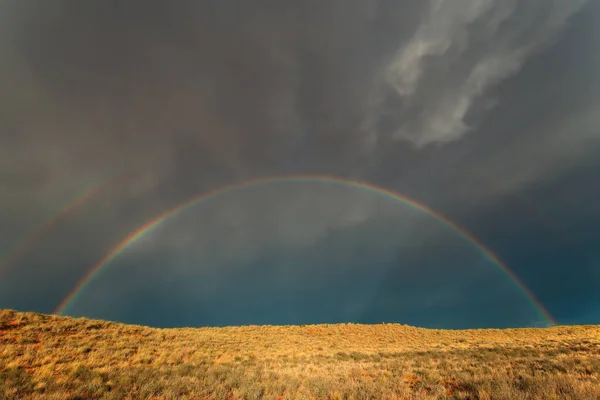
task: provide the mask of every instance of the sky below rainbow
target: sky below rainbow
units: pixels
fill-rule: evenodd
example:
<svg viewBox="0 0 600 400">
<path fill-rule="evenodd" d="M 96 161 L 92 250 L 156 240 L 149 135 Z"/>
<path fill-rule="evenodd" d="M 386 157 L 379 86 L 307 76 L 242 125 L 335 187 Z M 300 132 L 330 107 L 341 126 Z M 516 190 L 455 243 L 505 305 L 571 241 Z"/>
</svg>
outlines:
<svg viewBox="0 0 600 400">
<path fill-rule="evenodd" d="M 0 307 L 53 313 L 72 300 L 64 313 L 159 326 L 391 321 L 431 327 L 495 327 L 544 325 L 552 316 L 558 324 L 600 323 L 600 248 L 596 233 L 600 214 L 600 74 L 600 2 L 531 0 L 373 1 L 253 4 L 237 0 L 224 4 L 145 2 L 114 5 L 90 1 L 22 2 L 11 0 L 0 3 L 0 228 Z M 292 176 L 314 178 L 228 190 L 245 183 Z M 99 265 L 103 268 L 91 281 L 86 280 Z"/>
</svg>

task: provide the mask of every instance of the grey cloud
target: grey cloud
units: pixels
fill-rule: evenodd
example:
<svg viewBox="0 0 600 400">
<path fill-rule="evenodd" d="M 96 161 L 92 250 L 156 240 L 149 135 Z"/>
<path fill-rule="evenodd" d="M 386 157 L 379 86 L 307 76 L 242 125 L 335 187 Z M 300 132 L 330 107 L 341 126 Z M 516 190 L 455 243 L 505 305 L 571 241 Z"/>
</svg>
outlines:
<svg viewBox="0 0 600 400">
<path fill-rule="evenodd" d="M 473 173 L 473 179 L 482 184 L 488 183 L 495 186 L 488 188 L 487 193 L 503 193 L 517 191 L 521 188 L 533 183 L 551 180 L 562 170 L 568 170 L 583 165 L 600 150 L 600 136 L 597 127 L 600 122 L 600 104 L 591 104 L 585 109 L 577 111 L 567 117 L 559 118 L 550 117 L 528 134 L 522 135 L 519 141 L 507 141 L 506 145 L 498 148 L 496 153 L 485 160 L 481 160 L 481 169 Z M 489 178 L 491 170 L 495 176 L 504 176 L 493 184 Z"/>
<path fill-rule="evenodd" d="M 389 97 L 397 97 L 400 104 L 396 106 L 407 110 L 401 112 L 392 133 L 393 137 L 411 141 L 420 146 L 435 142 L 447 142 L 457 139 L 473 128 L 468 121 L 471 113 L 484 111 L 494 104 L 486 96 L 491 88 L 518 71 L 531 54 L 549 43 L 572 15 L 584 5 L 585 1 L 564 2 L 560 1 L 532 1 L 526 2 L 485 0 L 445 1 L 430 1 L 430 9 L 411 39 L 400 48 L 397 55 L 385 67 L 375 96 L 379 98 L 374 110 L 375 116 L 368 117 L 366 127 L 377 131 L 378 114 L 386 113 L 385 104 L 390 102 Z M 477 103 L 484 102 L 484 110 L 478 110 Z"/>
<path fill-rule="evenodd" d="M 410 232 L 412 244 L 417 238 L 424 240 L 426 234 L 439 234 L 439 230 L 431 230 L 431 224 L 435 224 L 434 217 L 429 217 L 407 205 L 371 192 L 335 183 L 297 183 L 290 182 L 244 188 L 224 193 L 197 206 L 186 209 L 162 226 L 151 232 L 144 245 L 139 247 L 140 253 L 163 247 L 165 251 L 175 254 L 186 254 L 195 253 L 208 255 L 217 252 L 220 256 L 233 257 L 236 261 L 249 258 L 266 248 L 303 248 L 313 246 L 334 232 L 359 226 L 375 219 L 394 221 L 394 226 L 403 225 L 406 233 Z M 407 239 L 396 234 L 387 245 L 399 246 Z"/>
<path fill-rule="evenodd" d="M 387 39 L 410 29 L 419 6 L 384 2 L 325 2 L 290 5 L 268 3 L 252 8 L 240 1 L 233 7 L 189 2 L 173 5 L 157 2 L 115 4 L 65 1 L 52 4 L 9 1 L 2 4 L 3 25 L 0 43 L 1 125 L 0 161 L 3 193 L 0 221 L 3 226 L 23 225 L 23 220 L 31 217 L 31 208 L 41 215 L 53 214 L 59 204 L 68 204 L 83 188 L 105 179 L 107 172 L 127 176 L 127 182 L 116 185 L 97 200 L 114 204 L 114 215 L 105 218 L 116 226 L 124 218 L 141 219 L 191 195 L 234 181 L 291 172 L 361 173 L 361 132 L 355 127 L 363 107 L 362 93 L 368 88 L 371 72 L 388 48 Z M 127 205 L 135 200 L 138 204 L 132 212 Z"/>
<path fill-rule="evenodd" d="M 534 49 L 545 43 L 583 2 L 417 1 L 327 2 L 295 4 L 263 3 L 261 8 L 237 3 L 235 7 L 188 2 L 170 6 L 156 2 L 129 3 L 118 6 L 88 2 L 26 3 L 3 2 L 2 64 L 2 142 L 0 146 L 1 184 L 5 193 L 2 220 L 7 226 L 23 209 L 51 210 L 90 183 L 104 179 L 107 170 L 132 175 L 108 200 L 116 206 L 137 200 L 139 214 L 149 215 L 186 197 L 232 181 L 291 172 L 317 172 L 372 179 L 389 149 L 385 129 L 421 144 L 459 137 L 469 125 L 470 114 L 478 114 L 493 85 L 517 71 Z M 406 181 L 429 173 L 428 163 L 445 167 L 444 156 L 434 159 L 427 153 L 396 146 L 392 156 L 402 160 L 393 173 Z M 546 171 L 543 163 L 536 164 L 530 179 Z M 115 211 L 115 225 L 124 213 Z M 365 128 L 379 124 L 380 131 Z"/>
</svg>

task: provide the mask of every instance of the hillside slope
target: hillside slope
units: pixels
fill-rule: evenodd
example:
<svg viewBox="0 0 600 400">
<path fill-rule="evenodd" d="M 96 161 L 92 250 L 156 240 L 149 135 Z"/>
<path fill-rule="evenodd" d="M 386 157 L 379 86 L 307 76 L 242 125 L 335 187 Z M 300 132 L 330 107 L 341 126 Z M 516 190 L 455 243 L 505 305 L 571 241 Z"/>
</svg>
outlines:
<svg viewBox="0 0 600 400">
<path fill-rule="evenodd" d="M 527 329 L 446 331 L 418 328 L 396 324 L 365 325 L 345 324 L 302 326 L 257 326 L 214 328 L 160 329 L 93 320 L 0 310 L 0 399 L 115 399 L 132 398 L 175 399 L 180 398 L 213 399 L 311 399 L 315 398 L 346 399 L 444 399 L 600 399 L 600 326 L 573 326 Z"/>
</svg>

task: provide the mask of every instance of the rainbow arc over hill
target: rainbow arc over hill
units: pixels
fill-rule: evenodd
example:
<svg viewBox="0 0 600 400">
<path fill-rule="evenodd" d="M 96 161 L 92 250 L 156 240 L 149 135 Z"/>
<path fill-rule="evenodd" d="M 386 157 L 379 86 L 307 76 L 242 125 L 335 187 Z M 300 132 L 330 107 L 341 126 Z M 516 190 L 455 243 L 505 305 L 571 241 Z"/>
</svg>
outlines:
<svg viewBox="0 0 600 400">
<path fill-rule="evenodd" d="M 255 179 L 218 188 L 198 195 L 162 213 L 146 223 L 123 239 L 82 277 L 72 290 L 56 308 L 55 313 L 64 314 L 86 288 L 112 260 L 143 237 L 149 232 L 172 217 L 193 206 L 231 191 L 259 186 L 286 183 L 317 183 L 342 185 L 368 191 L 377 195 L 393 199 L 411 207 L 435 218 L 442 224 L 453 230 L 467 242 L 475 246 L 488 259 L 504 271 L 514 283 L 527 297 L 532 305 L 544 320 L 550 325 L 556 325 L 556 321 L 536 297 L 507 265 L 483 243 L 466 230 L 439 213 L 425 205 L 403 195 L 369 183 L 341 178 L 333 176 L 317 175 L 294 175 L 292 176 L 270 177 Z"/>
</svg>

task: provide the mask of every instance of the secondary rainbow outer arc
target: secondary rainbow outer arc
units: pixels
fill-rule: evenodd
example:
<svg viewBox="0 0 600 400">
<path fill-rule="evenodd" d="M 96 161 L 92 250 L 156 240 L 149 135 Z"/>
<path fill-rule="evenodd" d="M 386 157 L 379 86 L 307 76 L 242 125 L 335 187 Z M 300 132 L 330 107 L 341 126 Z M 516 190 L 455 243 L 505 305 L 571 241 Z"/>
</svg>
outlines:
<svg viewBox="0 0 600 400">
<path fill-rule="evenodd" d="M 261 178 L 225 186 L 202 194 L 162 213 L 127 236 L 101 260 L 91 268 L 87 274 L 80 280 L 69 294 L 56 308 L 55 313 L 62 314 L 70 304 L 85 288 L 104 266 L 146 234 L 170 217 L 182 211 L 190 206 L 232 190 L 264 184 L 269 184 L 291 182 L 314 182 L 337 183 L 373 191 L 378 194 L 398 200 L 434 217 L 441 222 L 458 233 L 467 241 L 474 245 L 491 261 L 499 266 L 525 294 L 536 309 L 547 321 L 551 325 L 556 325 L 556 321 L 535 296 L 515 274 L 489 249 L 479 240 L 470 233 L 439 213 L 416 201 L 393 191 L 364 182 L 329 176 L 302 176 L 292 176 Z"/>
<path fill-rule="evenodd" d="M 50 218 L 43 224 L 20 242 L 13 250 L 9 252 L 4 261 L 0 261 L 0 276 L 9 269 L 10 265 L 20 258 L 23 253 L 43 236 L 56 226 L 72 212 L 84 204 L 89 200 L 94 197 L 110 184 L 112 180 L 110 179 L 103 181 L 97 185 L 90 188 L 73 201 L 62 208 L 55 216 Z"/>
</svg>

